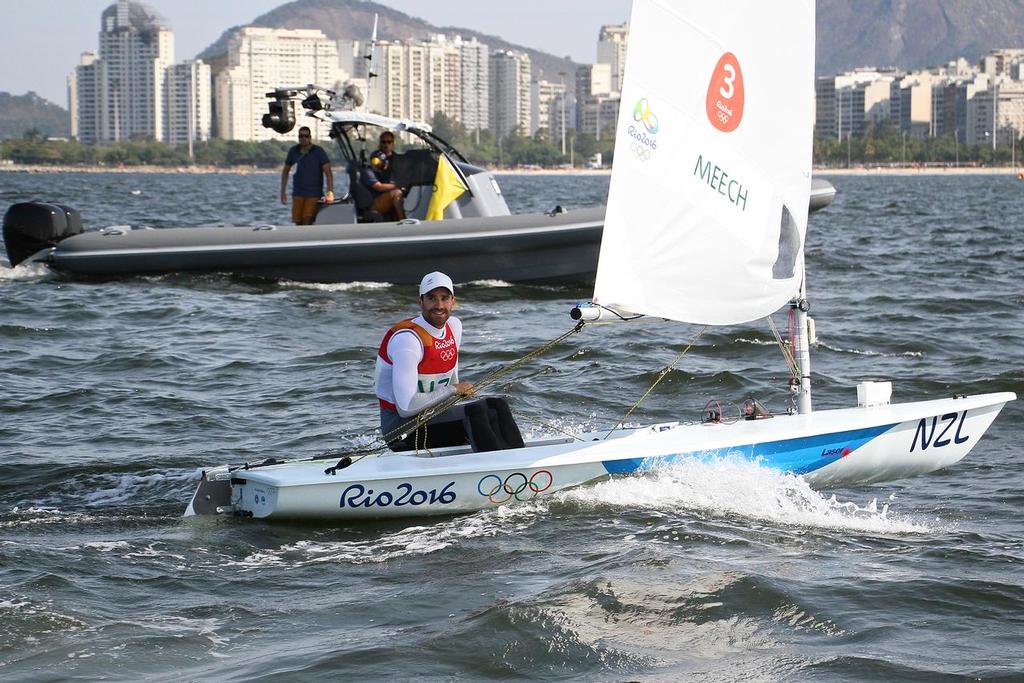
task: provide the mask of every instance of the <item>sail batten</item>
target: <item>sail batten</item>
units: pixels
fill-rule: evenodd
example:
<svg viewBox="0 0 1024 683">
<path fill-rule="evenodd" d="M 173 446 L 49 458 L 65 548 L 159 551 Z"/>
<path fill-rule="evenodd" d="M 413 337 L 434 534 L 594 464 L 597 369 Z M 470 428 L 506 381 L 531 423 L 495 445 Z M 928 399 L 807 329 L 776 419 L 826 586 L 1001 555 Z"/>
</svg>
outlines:
<svg viewBox="0 0 1024 683">
<path fill-rule="evenodd" d="M 755 320 L 778 309 L 799 292 L 810 189 L 811 138 L 813 124 L 814 0 L 780 3 L 734 2 L 726 9 L 695 3 L 670 3 L 664 0 L 634 0 L 630 33 L 644 38 L 630 41 L 621 98 L 612 178 L 594 297 L 595 304 L 692 323 L 727 324 Z M 671 45 L 674 59 L 665 60 L 666 47 Z"/>
</svg>

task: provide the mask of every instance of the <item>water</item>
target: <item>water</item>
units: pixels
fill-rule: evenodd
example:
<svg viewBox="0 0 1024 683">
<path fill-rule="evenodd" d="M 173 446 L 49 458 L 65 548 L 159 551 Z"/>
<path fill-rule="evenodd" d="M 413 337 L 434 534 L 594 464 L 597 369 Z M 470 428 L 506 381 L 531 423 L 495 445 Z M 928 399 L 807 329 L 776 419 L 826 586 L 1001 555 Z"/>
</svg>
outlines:
<svg viewBox="0 0 1024 683">
<path fill-rule="evenodd" d="M 0 447 L 0 679 L 271 680 L 345 674 L 357 679 L 812 680 L 1024 678 L 1024 467 L 1019 456 L 1024 401 L 1009 404 L 971 456 L 950 470 L 882 486 L 813 491 L 800 480 L 739 463 L 689 464 L 651 476 L 610 481 L 530 503 L 458 517 L 352 524 L 277 524 L 180 516 L 204 466 L 273 455 L 308 456 L 364 439 L 377 418 L 371 387 L 374 349 L 387 325 L 414 310 L 414 290 L 385 284 L 308 285 L 213 276 L 164 276 L 79 284 L 32 268 L 0 268 Z M 1024 388 L 1019 182 L 1008 176 L 837 177 L 834 207 L 812 218 L 808 252 L 811 302 L 821 344 L 814 355 L 815 402 L 819 408 L 854 405 L 858 380 L 892 379 L 896 401 Z M 90 229 L 113 224 L 187 225 L 285 221 L 274 175 L 206 175 L 0 174 L 0 212 L 13 202 L 40 196 L 79 207 Z M 596 427 L 616 421 L 697 330 L 681 325 L 639 324 L 589 329 L 518 375 L 507 389 L 513 408 L 565 428 Z M 766 324 L 716 329 L 705 335 L 634 416 L 636 422 L 696 418 L 710 397 L 736 403 L 752 393 L 777 412 L 786 407 L 785 367 Z M 588 295 L 586 288 L 513 286 L 490 282 L 459 286 L 460 314 L 467 323 L 463 375 L 480 376 L 569 328 L 568 306 Z M 515 211 L 602 203 L 608 177 L 510 176 L 500 180 Z M 530 434 L 552 429 L 523 421 Z"/>
</svg>

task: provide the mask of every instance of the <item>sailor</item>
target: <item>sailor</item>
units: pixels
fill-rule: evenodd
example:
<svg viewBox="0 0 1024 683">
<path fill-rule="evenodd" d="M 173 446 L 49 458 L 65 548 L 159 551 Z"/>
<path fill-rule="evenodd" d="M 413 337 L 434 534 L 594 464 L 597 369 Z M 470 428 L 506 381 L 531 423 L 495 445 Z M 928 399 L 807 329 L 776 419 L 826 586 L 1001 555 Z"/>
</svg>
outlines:
<svg viewBox="0 0 1024 683">
<path fill-rule="evenodd" d="M 462 334 L 462 322 L 451 314 L 456 302 L 453 283 L 449 276 L 437 271 L 424 275 L 419 288 L 420 315 L 400 322 L 390 328 L 380 343 L 376 360 L 375 388 L 379 403 L 382 434 L 389 439 L 389 446 L 396 451 L 459 445 L 471 443 L 475 451 L 486 451 L 522 447 L 523 441 L 506 402 L 493 396 L 458 405 L 443 412 L 415 431 L 402 435 L 396 431 L 421 412 L 456 395 L 468 398 L 476 395 L 473 383 L 458 380 L 458 360 Z"/>
<path fill-rule="evenodd" d="M 380 134 L 378 149 L 371 154 L 369 166 L 363 170 L 362 177 L 363 183 L 374 195 L 372 209 L 392 220 L 402 220 L 406 217 L 403 201 L 404 192 L 392 180 L 392 171 L 391 164 L 394 154 L 395 138 L 393 132 L 387 130 Z"/>
<path fill-rule="evenodd" d="M 290 148 L 282 170 L 280 192 L 281 204 L 287 204 L 287 182 L 292 166 L 296 166 L 293 187 L 292 219 L 296 225 L 312 225 L 315 218 L 317 207 L 322 198 L 327 203 L 333 202 L 333 175 L 328 155 L 323 148 L 312 143 L 310 127 L 302 126 L 298 132 L 298 144 Z M 327 193 L 322 195 L 323 185 L 325 176 L 327 181 Z"/>
</svg>

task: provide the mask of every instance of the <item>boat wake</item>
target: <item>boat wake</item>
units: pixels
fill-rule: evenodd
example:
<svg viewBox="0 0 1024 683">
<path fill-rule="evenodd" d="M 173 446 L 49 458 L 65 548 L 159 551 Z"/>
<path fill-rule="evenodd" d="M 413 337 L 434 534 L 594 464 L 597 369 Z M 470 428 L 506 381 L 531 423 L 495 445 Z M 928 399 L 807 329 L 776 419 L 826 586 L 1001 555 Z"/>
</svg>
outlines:
<svg viewBox="0 0 1024 683">
<path fill-rule="evenodd" d="M 709 513 L 716 516 L 737 516 L 761 522 L 816 529 L 852 531 L 873 534 L 926 534 L 936 530 L 920 521 L 900 518 L 891 514 L 892 497 L 880 505 L 876 499 L 863 506 L 851 501 L 840 501 L 834 494 L 815 491 L 802 477 L 783 473 L 737 458 L 706 461 L 687 459 L 651 472 L 648 476 L 615 478 L 593 485 L 555 494 L 554 499 L 586 507 L 612 506 L 633 510 L 642 509 L 674 512 Z"/>
<path fill-rule="evenodd" d="M 921 351 L 907 351 L 896 353 L 889 353 L 877 351 L 852 348 L 844 348 L 830 345 L 826 343 L 819 341 L 817 345 L 818 348 L 842 354 L 847 354 L 878 357 L 901 357 L 922 358 L 925 354 Z"/>
<path fill-rule="evenodd" d="M 512 283 L 503 280 L 491 279 L 481 279 L 468 282 L 467 285 L 486 288 L 504 288 L 513 287 Z"/>
<path fill-rule="evenodd" d="M 303 282 L 287 280 L 282 280 L 278 283 L 283 287 L 329 292 L 368 291 L 387 289 L 395 286 L 391 283 L 385 282 L 360 281 L 341 283 L 321 283 Z"/>
<path fill-rule="evenodd" d="M 230 564 L 243 570 L 265 569 L 270 566 L 296 568 L 320 564 L 378 564 L 401 558 L 429 555 L 476 539 L 519 534 L 544 517 L 537 510 L 544 507 L 543 503 L 532 501 L 521 505 L 499 507 L 422 526 L 410 526 L 397 531 L 380 533 L 354 540 L 302 540 L 275 548 L 264 548 Z"/>
<path fill-rule="evenodd" d="M 12 268 L 7 261 L 0 260 L 0 283 L 7 282 L 15 282 L 52 279 L 59 276 L 44 265 L 39 263 L 20 264 Z"/>
<path fill-rule="evenodd" d="M 84 496 L 84 502 L 87 507 L 93 508 L 112 507 L 125 504 L 149 501 L 162 494 L 166 495 L 168 487 L 179 488 L 194 485 L 201 475 L 201 470 L 184 469 L 172 471 L 154 471 L 150 473 L 114 473 L 104 476 L 105 481 L 96 481 Z"/>
</svg>

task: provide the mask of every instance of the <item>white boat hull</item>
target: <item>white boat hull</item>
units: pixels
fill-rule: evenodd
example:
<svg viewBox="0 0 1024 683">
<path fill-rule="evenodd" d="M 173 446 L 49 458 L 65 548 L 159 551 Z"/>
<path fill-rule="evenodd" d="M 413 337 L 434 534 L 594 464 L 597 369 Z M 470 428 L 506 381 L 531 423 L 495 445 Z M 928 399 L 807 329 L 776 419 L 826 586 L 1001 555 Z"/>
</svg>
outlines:
<svg viewBox="0 0 1024 683">
<path fill-rule="evenodd" d="M 375 518 L 464 513 L 546 495 L 610 476 L 650 471 L 684 458 L 710 459 L 741 457 L 781 471 L 803 475 L 815 487 L 879 483 L 919 475 L 953 465 L 967 455 L 1014 393 L 1002 393 L 866 408 L 841 409 L 724 424 L 683 425 L 671 423 L 618 431 L 605 440 L 604 433 L 582 434 L 576 440 L 556 439 L 528 444 L 526 448 L 482 453 L 467 452 L 465 448 L 438 449 L 431 454 L 388 454 L 363 458 L 332 474 L 327 472 L 338 460 L 308 460 L 242 467 L 223 466 L 207 471 L 185 514 L 230 514 L 260 518 L 313 519 Z"/>
</svg>

